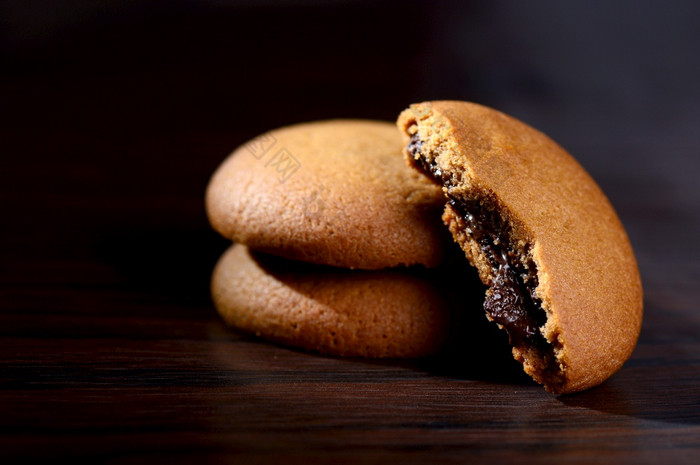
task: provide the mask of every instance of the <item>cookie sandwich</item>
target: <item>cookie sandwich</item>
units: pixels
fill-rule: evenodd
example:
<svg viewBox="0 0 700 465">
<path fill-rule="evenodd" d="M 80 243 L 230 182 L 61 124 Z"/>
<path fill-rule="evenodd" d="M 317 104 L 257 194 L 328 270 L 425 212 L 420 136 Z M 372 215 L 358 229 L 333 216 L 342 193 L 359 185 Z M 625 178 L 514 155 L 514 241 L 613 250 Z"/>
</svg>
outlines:
<svg viewBox="0 0 700 465">
<path fill-rule="evenodd" d="M 642 320 L 642 287 L 636 261 L 626 233 L 610 202 L 588 173 L 561 147 L 544 134 L 515 119 L 495 110 L 472 103 L 452 101 L 435 101 L 412 105 L 399 116 L 397 124 L 402 135 L 405 157 L 416 170 L 442 188 L 444 199 L 443 221 L 488 289 L 484 301 L 485 316 L 507 331 L 514 355 L 529 375 L 551 392 L 560 394 L 580 391 L 597 385 L 615 373 L 630 356 L 638 338 Z"/>
</svg>

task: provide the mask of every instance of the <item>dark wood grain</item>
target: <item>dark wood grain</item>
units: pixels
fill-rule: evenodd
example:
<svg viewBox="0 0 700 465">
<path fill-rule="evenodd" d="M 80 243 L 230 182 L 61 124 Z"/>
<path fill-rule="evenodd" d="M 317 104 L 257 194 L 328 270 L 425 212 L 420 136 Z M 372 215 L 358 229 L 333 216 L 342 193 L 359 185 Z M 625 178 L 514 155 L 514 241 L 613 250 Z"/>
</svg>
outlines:
<svg viewBox="0 0 700 465">
<path fill-rule="evenodd" d="M 73 459 L 95 463 L 227 462 L 232 463 L 387 463 L 700 463 L 700 254 L 696 243 L 700 224 L 700 158 L 697 32 L 683 16 L 641 8 L 638 19 L 660 40 L 642 53 L 635 47 L 648 44 L 635 23 L 594 10 L 578 11 L 580 26 L 552 5 L 544 12 L 525 12 L 508 2 L 509 8 L 444 2 L 429 11 L 416 2 L 347 2 L 340 6 L 223 7 L 224 2 L 179 2 L 168 11 L 132 4 L 97 12 L 74 1 L 66 11 L 45 7 L 41 17 L 26 13 L 18 3 L 3 9 L 1 100 L 5 121 L 0 127 L 0 463 Z M 260 132 L 284 124 L 338 116 L 392 119 L 411 101 L 437 97 L 475 100 L 507 110 L 548 132 L 578 157 L 610 197 L 630 233 L 645 284 L 645 318 L 639 345 L 623 369 L 600 387 L 576 395 L 556 397 L 534 384 L 510 358 L 503 336 L 497 333 L 477 348 L 422 361 L 379 361 L 326 357 L 271 344 L 225 329 L 209 301 L 208 276 L 227 243 L 208 228 L 202 195 L 210 175 L 229 151 Z M 402 44 L 406 27 L 421 17 L 423 41 Z M 576 60 L 561 52 L 559 45 L 578 48 Z M 585 28 L 598 27 L 598 42 L 590 40 Z M 577 64 L 598 66 L 583 74 Z"/>
</svg>

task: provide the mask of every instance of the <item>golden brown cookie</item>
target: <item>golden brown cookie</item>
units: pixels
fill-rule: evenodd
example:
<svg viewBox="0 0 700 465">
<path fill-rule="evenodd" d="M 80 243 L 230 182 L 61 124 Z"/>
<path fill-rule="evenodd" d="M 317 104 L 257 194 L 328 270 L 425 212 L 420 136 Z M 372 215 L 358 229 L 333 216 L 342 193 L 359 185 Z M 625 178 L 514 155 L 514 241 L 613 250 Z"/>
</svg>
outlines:
<svg viewBox="0 0 700 465">
<path fill-rule="evenodd" d="M 393 124 L 378 121 L 335 120 L 296 125 L 271 131 L 238 148 L 216 171 L 207 189 L 206 206 L 211 225 L 224 236 L 256 250 L 303 261 L 352 268 L 374 269 L 413 264 L 436 266 L 442 258 L 446 234 L 439 221 L 443 201 L 440 189 L 408 167 L 403 159 L 401 137 Z"/>
<path fill-rule="evenodd" d="M 428 281 L 406 270 L 353 270 L 308 264 L 254 252 L 237 243 L 227 250 L 214 269 L 211 285 L 213 301 L 220 314 L 229 325 L 272 341 L 333 355 L 373 357 L 422 357 L 436 352 L 446 341 L 450 319 L 449 307 L 439 291 Z"/>
<path fill-rule="evenodd" d="M 602 382 L 618 370 L 631 354 L 637 341 L 642 319 L 642 288 L 635 258 L 624 228 L 606 197 L 589 175 L 566 151 L 542 133 L 502 113 L 476 104 L 452 101 L 436 101 L 412 105 L 400 115 L 397 125 L 404 136 L 405 153 L 412 164 L 442 186 L 447 199 L 443 219 L 488 288 L 484 306 L 488 317 L 508 332 L 515 358 L 523 363 L 525 371 L 552 393 L 569 393 L 584 390 Z"/>
</svg>

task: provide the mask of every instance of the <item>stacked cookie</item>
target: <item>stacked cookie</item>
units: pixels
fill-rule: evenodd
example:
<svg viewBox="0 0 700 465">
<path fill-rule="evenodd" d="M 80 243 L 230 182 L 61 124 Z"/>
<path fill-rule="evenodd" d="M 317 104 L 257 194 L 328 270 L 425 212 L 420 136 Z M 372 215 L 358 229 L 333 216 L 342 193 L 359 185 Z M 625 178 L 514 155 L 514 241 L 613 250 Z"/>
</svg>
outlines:
<svg viewBox="0 0 700 465">
<path fill-rule="evenodd" d="M 376 357 L 416 357 L 432 353 L 445 344 L 449 332 L 467 341 L 479 336 L 473 328 L 456 324 L 474 306 L 458 304 L 473 295 L 472 277 L 487 287 L 483 305 L 487 318 L 507 333 L 514 357 L 534 380 L 553 393 L 572 393 L 598 385 L 622 367 L 636 345 L 642 321 L 642 286 L 632 248 L 614 209 L 596 183 L 568 153 L 542 133 L 498 111 L 468 102 L 438 101 L 412 105 L 399 116 L 398 128 L 386 123 L 366 121 L 328 121 L 288 127 L 267 133 L 235 151 L 216 172 L 207 190 L 207 210 L 213 227 L 236 243 L 224 255 L 213 272 L 212 291 L 214 302 L 224 319 L 233 326 L 282 343 L 331 354 Z M 439 275 L 451 282 L 439 287 L 426 269 L 458 258 L 478 271 L 478 278 L 458 269 Z M 442 231 L 448 231 L 464 253 L 449 250 Z M 461 359 L 482 355 L 478 346 Z"/>
<path fill-rule="evenodd" d="M 436 266 L 444 259 L 445 233 L 439 219 L 443 201 L 441 189 L 404 163 L 401 136 L 393 124 L 374 121 L 336 120 L 290 126 L 266 133 L 235 150 L 216 171 L 207 189 L 206 206 L 210 222 L 218 232 L 235 242 L 218 262 L 212 277 L 212 297 L 217 308 L 227 324 L 276 342 L 335 355 L 377 357 L 418 357 L 434 353 L 444 342 L 449 328 L 450 308 L 423 268 Z"/>
</svg>

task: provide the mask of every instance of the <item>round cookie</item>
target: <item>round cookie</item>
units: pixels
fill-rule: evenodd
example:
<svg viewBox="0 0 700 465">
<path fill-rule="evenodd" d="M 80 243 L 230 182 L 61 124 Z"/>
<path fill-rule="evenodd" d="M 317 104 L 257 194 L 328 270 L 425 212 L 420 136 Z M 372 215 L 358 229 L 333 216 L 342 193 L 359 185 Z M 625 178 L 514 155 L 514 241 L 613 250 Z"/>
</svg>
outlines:
<svg viewBox="0 0 700 465">
<path fill-rule="evenodd" d="M 427 356 L 435 352 L 446 342 L 450 321 L 449 306 L 438 290 L 428 281 L 405 270 L 352 270 L 308 264 L 253 252 L 243 245 L 235 244 L 226 251 L 215 267 L 211 283 L 212 296 L 215 306 L 227 324 L 266 339 L 292 346 L 339 356 L 387 357 L 395 358 Z"/>
<path fill-rule="evenodd" d="M 378 269 L 402 265 L 421 264 L 432 267 L 441 261 L 446 234 L 439 220 L 443 201 L 440 189 L 408 167 L 403 159 L 401 137 L 392 123 L 355 120 L 332 120 L 297 125 L 274 130 L 251 141 L 234 151 L 215 172 L 206 192 L 206 208 L 212 226 L 224 236 L 256 250 L 303 261 L 349 268 Z"/>
<path fill-rule="evenodd" d="M 569 393 L 583 390 L 601 383 L 619 369 L 634 349 L 642 321 L 642 288 L 636 261 L 626 233 L 613 208 L 596 183 L 570 155 L 544 134 L 498 111 L 467 102 L 437 101 L 412 105 L 400 115 L 397 124 L 404 136 L 405 154 L 414 166 L 442 186 L 447 199 L 443 219 L 469 260 L 478 270 L 482 282 L 489 286 L 484 305 L 488 317 L 508 332 L 515 358 L 523 363 L 525 371 L 553 393 Z"/>
</svg>

